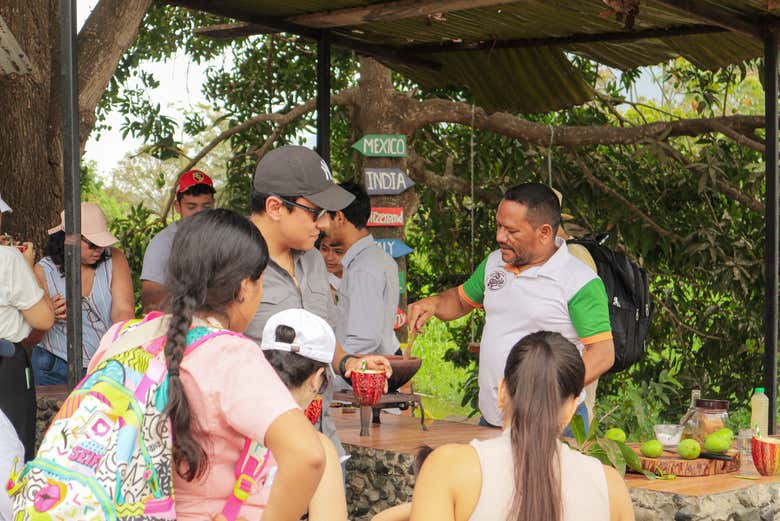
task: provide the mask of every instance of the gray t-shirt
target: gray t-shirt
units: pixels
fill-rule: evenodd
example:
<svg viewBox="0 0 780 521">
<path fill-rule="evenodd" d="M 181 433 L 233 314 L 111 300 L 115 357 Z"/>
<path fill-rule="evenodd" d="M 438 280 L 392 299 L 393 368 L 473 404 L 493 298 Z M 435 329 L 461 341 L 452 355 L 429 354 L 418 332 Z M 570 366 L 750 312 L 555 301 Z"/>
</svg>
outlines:
<svg viewBox="0 0 780 521">
<path fill-rule="evenodd" d="M 172 222 L 151 239 L 144 255 L 141 279 L 164 285 L 166 281 L 166 270 L 175 234 L 177 230 L 177 222 Z"/>
<path fill-rule="evenodd" d="M 370 234 L 351 245 L 341 261 L 344 267 L 342 280 L 337 292 L 337 300 L 338 318 L 335 330 L 336 337 L 347 353 L 364 355 L 371 354 L 394 355 L 400 346 L 394 331 L 395 316 L 399 300 L 398 264 L 376 243 Z"/>
</svg>

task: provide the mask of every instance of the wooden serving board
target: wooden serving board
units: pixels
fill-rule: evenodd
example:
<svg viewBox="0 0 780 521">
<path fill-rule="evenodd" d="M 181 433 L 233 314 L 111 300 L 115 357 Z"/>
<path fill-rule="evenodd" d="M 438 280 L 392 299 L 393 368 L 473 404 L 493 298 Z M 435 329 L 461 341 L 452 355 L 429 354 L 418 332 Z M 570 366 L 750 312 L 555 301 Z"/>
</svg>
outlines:
<svg viewBox="0 0 780 521">
<path fill-rule="evenodd" d="M 733 458 L 729 461 L 700 458 L 689 460 L 682 459 L 675 451 L 664 451 L 659 458 L 648 458 L 641 455 L 639 443 L 629 443 L 628 445 L 638 454 L 643 469 L 656 473 L 659 471 L 665 474 L 672 474 L 685 477 L 704 476 L 737 472 L 740 467 L 740 453 L 735 449 L 731 449 L 725 454 Z"/>
</svg>

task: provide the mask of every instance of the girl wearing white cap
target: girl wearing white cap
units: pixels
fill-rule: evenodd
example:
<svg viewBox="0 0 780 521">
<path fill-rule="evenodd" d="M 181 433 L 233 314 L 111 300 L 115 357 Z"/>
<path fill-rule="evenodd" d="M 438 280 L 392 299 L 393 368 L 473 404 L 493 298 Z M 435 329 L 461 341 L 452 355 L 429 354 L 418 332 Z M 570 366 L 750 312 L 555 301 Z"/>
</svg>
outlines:
<svg viewBox="0 0 780 521">
<path fill-rule="evenodd" d="M 119 242 L 110 232 L 103 212 L 95 203 L 81 203 L 81 264 L 82 296 L 81 304 L 83 325 L 82 330 L 83 364 L 85 369 L 97 349 L 101 338 L 112 324 L 133 318 L 134 314 L 133 289 L 129 266 L 124 254 L 112 245 Z M 44 257 L 35 267 L 35 273 L 41 285 L 53 300 L 56 322 L 32 352 L 32 365 L 37 385 L 67 384 L 67 343 L 64 259 L 65 230 L 63 211 L 60 224 L 49 230 L 49 241 L 44 251 Z"/>
<path fill-rule="evenodd" d="M 334 332 L 327 322 L 318 316 L 303 309 L 288 309 L 271 316 L 264 327 L 261 346 L 268 361 L 275 370 L 301 408 L 305 410 L 317 396 L 323 393 L 328 384 L 329 366 L 333 359 L 336 341 Z M 312 521 L 347 521 L 347 513 L 343 477 L 337 451 L 329 438 L 318 432 L 326 457 L 325 470 L 314 495 L 309 504 L 308 519 Z M 267 480 L 266 487 L 270 486 L 272 480 Z"/>
</svg>

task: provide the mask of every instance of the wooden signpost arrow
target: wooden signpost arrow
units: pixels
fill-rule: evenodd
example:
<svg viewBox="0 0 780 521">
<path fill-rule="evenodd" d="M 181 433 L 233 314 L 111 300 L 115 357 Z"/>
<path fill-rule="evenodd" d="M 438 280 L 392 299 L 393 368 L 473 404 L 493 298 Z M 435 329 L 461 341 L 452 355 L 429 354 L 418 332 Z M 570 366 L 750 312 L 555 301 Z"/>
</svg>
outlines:
<svg viewBox="0 0 780 521">
<path fill-rule="evenodd" d="M 384 195 L 398 195 L 402 193 L 413 186 L 414 182 L 399 168 L 365 168 L 364 175 L 366 189 L 369 196 Z"/>
<path fill-rule="evenodd" d="M 402 134 L 369 134 L 362 137 L 351 146 L 365 156 L 370 157 L 407 157 L 406 135 Z"/>
<path fill-rule="evenodd" d="M 374 239 L 377 244 L 384 248 L 387 253 L 392 257 L 397 259 L 413 252 L 414 250 L 407 245 L 400 239 L 384 238 Z"/>
<path fill-rule="evenodd" d="M 371 227 L 386 226 L 403 226 L 403 208 L 399 207 L 372 207 L 367 226 Z"/>
</svg>

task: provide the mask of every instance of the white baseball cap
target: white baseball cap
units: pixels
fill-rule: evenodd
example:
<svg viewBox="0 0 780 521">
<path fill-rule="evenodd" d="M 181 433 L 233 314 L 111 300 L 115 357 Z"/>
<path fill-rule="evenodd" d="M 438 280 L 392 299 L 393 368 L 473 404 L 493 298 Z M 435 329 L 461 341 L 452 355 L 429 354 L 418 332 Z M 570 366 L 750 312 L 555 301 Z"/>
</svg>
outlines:
<svg viewBox="0 0 780 521">
<path fill-rule="evenodd" d="M 0 213 L 11 212 L 13 211 L 11 207 L 0 197 Z"/>
<path fill-rule="evenodd" d="M 334 357 L 336 340 L 334 332 L 328 323 L 320 317 L 305 310 L 293 308 L 285 310 L 275 314 L 268 319 L 263 331 L 261 346 L 262 350 L 279 350 L 291 352 L 324 363 L 331 363 Z M 279 325 L 285 325 L 295 330 L 295 337 L 292 343 L 276 342 L 276 330 Z"/>
</svg>

